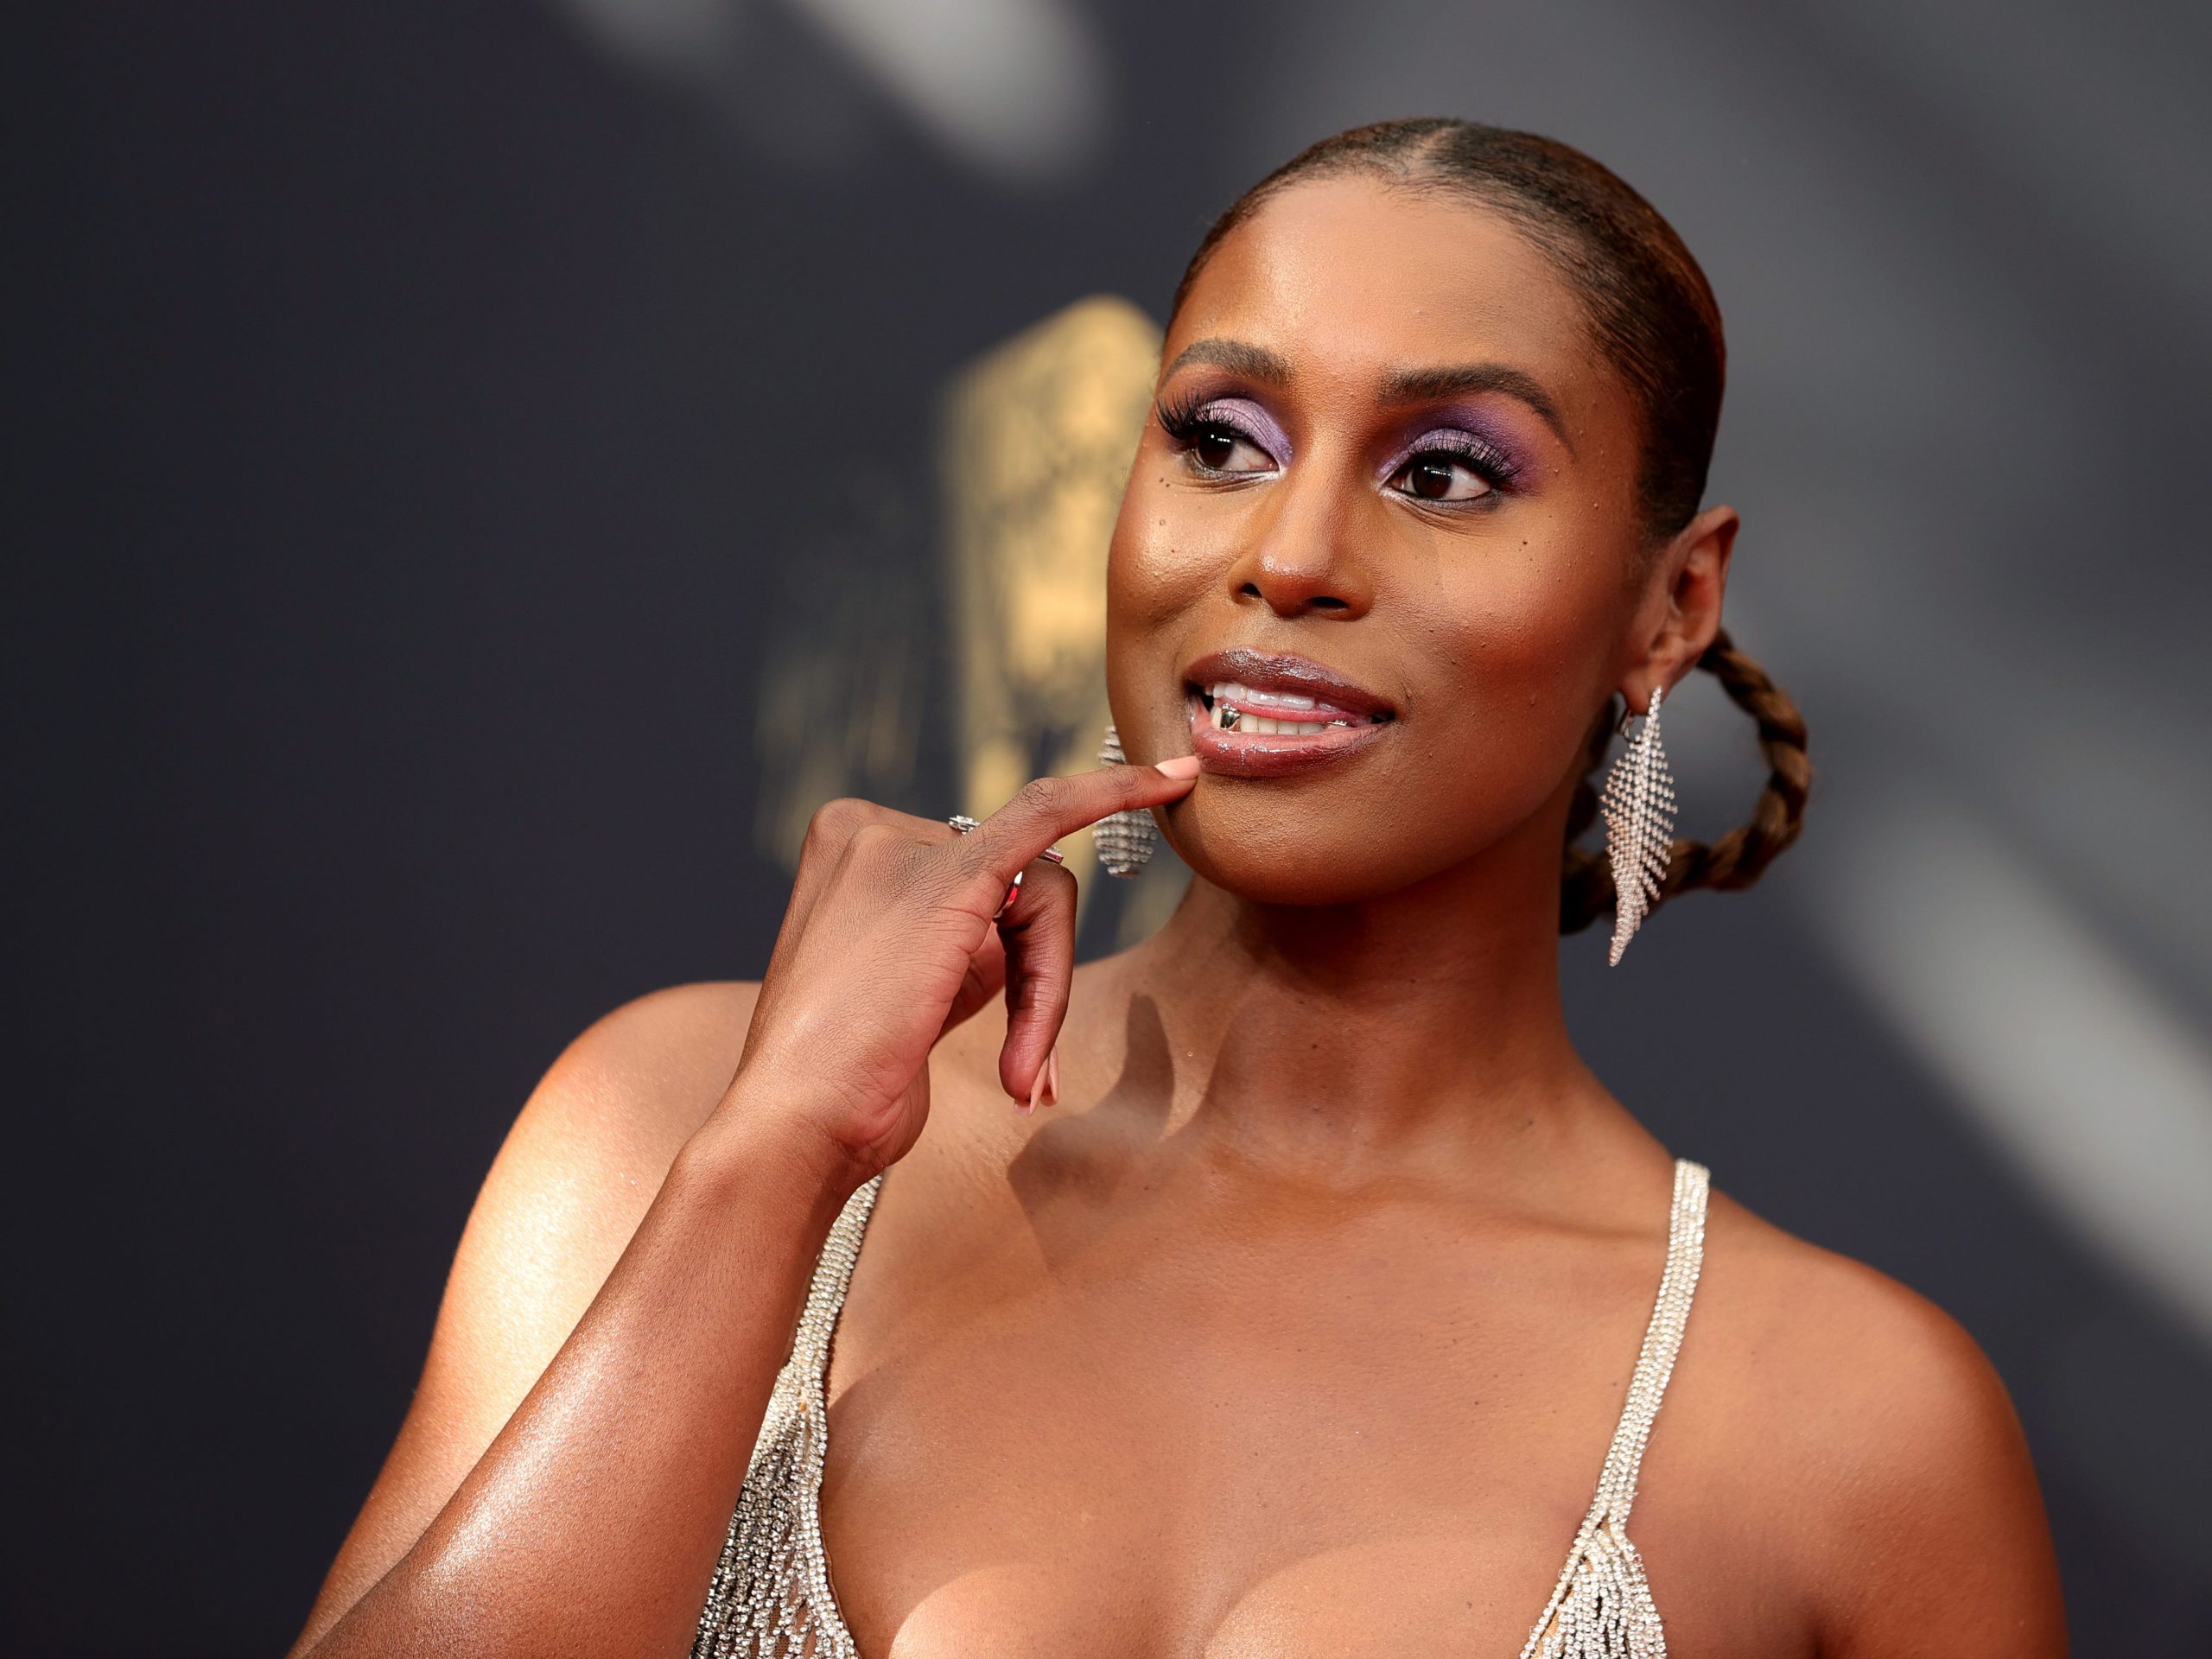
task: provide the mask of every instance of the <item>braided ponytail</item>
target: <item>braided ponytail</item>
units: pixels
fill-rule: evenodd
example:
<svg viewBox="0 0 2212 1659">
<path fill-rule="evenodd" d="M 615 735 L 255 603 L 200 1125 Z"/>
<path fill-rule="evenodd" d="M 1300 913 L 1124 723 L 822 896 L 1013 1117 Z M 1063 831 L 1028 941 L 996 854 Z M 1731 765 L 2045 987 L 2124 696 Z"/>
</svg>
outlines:
<svg viewBox="0 0 2212 1659">
<path fill-rule="evenodd" d="M 1708 844 L 1687 838 L 1675 840 L 1658 902 L 1694 887 L 1735 891 L 1751 886 L 1768 864 L 1798 837 L 1811 777 L 1802 715 L 1757 662 L 1734 645 L 1725 630 L 1718 633 L 1696 665 L 1717 677 L 1730 699 L 1753 717 L 1769 772 L 1749 821 Z M 1608 860 L 1576 844 L 1598 818 L 1599 797 L 1592 778 L 1604 760 L 1613 728 L 1611 703 L 1594 727 L 1568 814 L 1561 888 L 1560 931 L 1577 933 L 1614 907 L 1615 892 Z"/>
</svg>

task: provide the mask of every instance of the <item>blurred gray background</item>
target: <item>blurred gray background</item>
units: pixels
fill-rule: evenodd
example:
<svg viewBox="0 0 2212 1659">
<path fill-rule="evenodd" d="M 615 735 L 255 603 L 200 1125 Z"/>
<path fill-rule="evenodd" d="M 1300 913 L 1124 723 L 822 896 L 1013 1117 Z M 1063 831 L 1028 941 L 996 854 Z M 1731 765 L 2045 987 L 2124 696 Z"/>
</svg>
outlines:
<svg viewBox="0 0 2212 1659">
<path fill-rule="evenodd" d="M 785 879 L 760 839 L 759 662 L 841 590 L 912 582 L 931 558 L 931 428 L 946 377 L 1000 340 L 1086 293 L 1120 292 L 1158 314 L 1211 213 L 1303 143 L 1357 120 L 1449 112 L 1560 136 L 1620 170 L 1681 229 L 1722 299 L 1734 370 L 1712 493 L 1742 509 L 1732 629 L 1805 706 L 1820 779 L 1804 840 L 1753 895 L 1686 899 L 1609 976 L 1599 930 L 1567 948 L 1577 1033 L 1617 1092 L 1770 1218 L 1899 1275 L 1961 1318 L 2005 1375 L 2038 1454 L 2082 1655 L 2212 1652 L 2212 1077 L 2205 450 L 2212 423 L 2212 15 L 2202 7 L 1973 3 L 1105 4 L 1100 0 L 382 0 L 382 3 L 18 8 L 4 60 L 8 235 L 5 649 L 10 1382 L 0 1635 L 11 1653 L 185 1656 L 276 1651 L 289 1641 L 405 1408 L 453 1244 L 481 1173 L 538 1071 L 598 1013 L 661 983 L 760 970 Z M 1757 783 L 1747 732 L 1706 687 L 1669 706 L 1689 830 L 1731 823 Z M 895 804 L 941 811 L 956 758 L 928 718 Z"/>
</svg>

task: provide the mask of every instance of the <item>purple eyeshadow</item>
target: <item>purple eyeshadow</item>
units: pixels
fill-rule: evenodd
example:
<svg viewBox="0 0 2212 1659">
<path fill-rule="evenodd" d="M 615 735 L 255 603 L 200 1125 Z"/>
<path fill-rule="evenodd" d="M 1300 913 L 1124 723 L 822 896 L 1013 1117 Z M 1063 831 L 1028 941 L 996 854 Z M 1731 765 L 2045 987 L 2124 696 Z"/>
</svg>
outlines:
<svg viewBox="0 0 2212 1659">
<path fill-rule="evenodd" d="M 1193 411 L 1194 418 L 1234 429 L 1272 456 L 1279 468 L 1288 466 L 1293 452 L 1286 432 L 1260 404 L 1247 398 L 1228 397 L 1206 400 Z"/>
<path fill-rule="evenodd" d="M 1424 448 L 1451 449 L 1452 443 L 1431 443 L 1436 436 L 1457 434 L 1476 440 L 1475 447 L 1495 456 L 1503 471 L 1517 478 L 1528 469 L 1527 450 L 1516 434 L 1511 420 L 1491 410 L 1475 406 L 1433 412 L 1423 418 L 1420 427 L 1382 467 L 1381 475 L 1388 479 Z"/>
</svg>

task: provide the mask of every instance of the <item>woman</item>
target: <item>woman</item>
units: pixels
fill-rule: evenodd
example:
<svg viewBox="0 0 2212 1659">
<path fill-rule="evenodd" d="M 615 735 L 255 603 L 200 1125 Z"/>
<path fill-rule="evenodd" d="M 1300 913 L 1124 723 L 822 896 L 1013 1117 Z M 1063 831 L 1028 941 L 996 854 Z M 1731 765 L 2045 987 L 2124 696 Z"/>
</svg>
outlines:
<svg viewBox="0 0 2212 1659">
<path fill-rule="evenodd" d="M 1744 886 L 1794 834 L 1806 778 L 1796 712 L 1719 631 L 1736 512 L 1700 502 L 1723 384 L 1719 313 L 1688 251 L 1628 186 L 1563 144 L 1459 122 L 1363 128 L 1309 149 L 1224 214 L 1185 275 L 1109 558 L 1109 690 L 1129 765 L 1036 784 L 974 828 L 839 801 L 817 815 L 764 982 L 677 988 L 616 1011 L 579 1038 L 534 1093 L 493 1166 L 461 1246 L 418 1396 L 294 1652 L 1004 1656 L 1586 1654 L 2054 1656 L 2064 1647 L 2054 1565 L 2030 1461 L 1999 1382 L 1967 1337 L 1910 1291 L 1763 1224 L 1665 1152 L 1577 1058 L 1560 1016 L 1556 939 L 1613 899 L 1605 868 L 1573 849 L 1617 697 L 1642 715 L 1702 661 L 1757 715 L 1775 776 L 1750 826 L 1710 848 L 1677 844 L 1665 887 Z M 1174 918 L 1147 944 L 1071 973 L 1074 884 L 1046 849 L 1109 813 L 1148 810 L 1196 875 Z"/>
</svg>

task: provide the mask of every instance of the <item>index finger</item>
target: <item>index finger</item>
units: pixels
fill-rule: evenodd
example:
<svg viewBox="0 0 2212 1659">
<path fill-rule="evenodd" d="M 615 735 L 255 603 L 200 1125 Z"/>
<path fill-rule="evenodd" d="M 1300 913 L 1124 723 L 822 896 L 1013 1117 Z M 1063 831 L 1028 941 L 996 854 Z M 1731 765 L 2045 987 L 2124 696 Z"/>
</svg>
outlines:
<svg viewBox="0 0 2212 1659">
<path fill-rule="evenodd" d="M 1182 755 L 1150 766 L 1114 765 L 1070 776 L 1034 779 L 962 841 L 963 847 L 1002 891 L 1014 875 L 1059 839 L 1120 810 L 1146 809 L 1179 798 L 1192 788 L 1201 766 L 1197 755 Z"/>
</svg>

